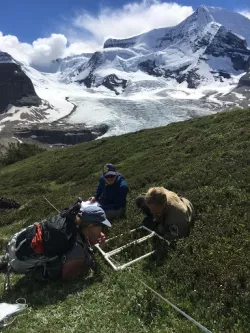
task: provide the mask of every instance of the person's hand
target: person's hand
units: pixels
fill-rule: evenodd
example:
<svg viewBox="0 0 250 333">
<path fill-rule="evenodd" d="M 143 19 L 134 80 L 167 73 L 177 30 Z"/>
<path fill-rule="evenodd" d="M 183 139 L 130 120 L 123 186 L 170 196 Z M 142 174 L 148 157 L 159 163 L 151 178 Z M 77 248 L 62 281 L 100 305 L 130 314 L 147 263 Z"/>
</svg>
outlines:
<svg viewBox="0 0 250 333">
<path fill-rule="evenodd" d="M 96 201 L 95 197 L 90 197 L 89 200 L 91 203 L 95 203 Z"/>
<path fill-rule="evenodd" d="M 100 246 L 104 245 L 106 237 L 104 233 L 101 232 L 100 237 L 98 239 L 98 243 Z"/>
</svg>

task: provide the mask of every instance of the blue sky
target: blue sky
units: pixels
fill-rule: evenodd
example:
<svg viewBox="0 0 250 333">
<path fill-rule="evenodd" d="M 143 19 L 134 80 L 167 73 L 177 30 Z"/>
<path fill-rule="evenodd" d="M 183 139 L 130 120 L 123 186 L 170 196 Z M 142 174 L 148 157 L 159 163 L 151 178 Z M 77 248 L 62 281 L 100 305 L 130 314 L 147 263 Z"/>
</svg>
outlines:
<svg viewBox="0 0 250 333">
<path fill-rule="evenodd" d="M 54 33 L 61 33 L 61 26 L 65 25 L 79 13 L 85 10 L 86 11 L 93 15 L 97 13 L 103 8 L 107 7 L 112 8 L 120 8 L 128 2 L 132 3 L 135 1 L 117 0 L 114 1 L 110 0 L 97 1 L 93 0 L 45 0 L 41 1 L 37 0 L 10 0 L 8 1 L 4 1 L 4 10 L 0 10 L 0 30 L 4 35 L 9 34 L 17 36 L 21 41 L 30 43 L 34 40 L 40 37 L 46 37 L 53 32 Z M 195 10 L 199 5 L 204 4 L 210 6 L 217 6 L 224 7 L 231 10 L 238 10 L 250 8 L 250 4 L 245 0 L 235 1 L 237 0 L 208 0 L 204 2 L 200 2 L 199 0 L 185 0 L 177 3 L 186 6 L 192 6 Z"/>
<path fill-rule="evenodd" d="M 249 0 L 208 0 L 204 3 L 197 0 L 183 0 L 179 2 L 169 2 L 162 0 L 140 0 L 136 1 L 120 0 L 104 0 L 100 1 L 90 0 L 5 0 L 0 12 L 0 51 L 8 52 L 16 59 L 32 65 L 41 66 L 57 58 L 88 52 L 93 52 L 101 48 L 106 38 L 127 38 L 157 28 L 176 25 L 192 14 L 195 9 L 201 5 L 223 7 L 232 11 L 244 11 L 244 15 L 250 18 L 250 5 Z"/>
</svg>

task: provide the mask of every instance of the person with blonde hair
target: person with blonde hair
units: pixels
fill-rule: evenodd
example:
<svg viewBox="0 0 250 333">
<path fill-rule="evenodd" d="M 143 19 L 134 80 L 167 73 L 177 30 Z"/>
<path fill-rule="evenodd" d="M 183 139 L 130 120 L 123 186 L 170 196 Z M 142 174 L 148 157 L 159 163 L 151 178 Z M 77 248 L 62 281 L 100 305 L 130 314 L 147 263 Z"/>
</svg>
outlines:
<svg viewBox="0 0 250 333">
<path fill-rule="evenodd" d="M 153 187 L 148 190 L 146 194 L 143 194 L 136 198 L 136 206 L 146 214 L 143 224 L 150 229 L 154 230 L 168 240 L 171 240 L 184 237 L 188 237 L 190 232 L 191 223 L 194 218 L 194 209 L 192 203 L 187 199 L 178 195 L 177 194 L 162 187 Z"/>
</svg>

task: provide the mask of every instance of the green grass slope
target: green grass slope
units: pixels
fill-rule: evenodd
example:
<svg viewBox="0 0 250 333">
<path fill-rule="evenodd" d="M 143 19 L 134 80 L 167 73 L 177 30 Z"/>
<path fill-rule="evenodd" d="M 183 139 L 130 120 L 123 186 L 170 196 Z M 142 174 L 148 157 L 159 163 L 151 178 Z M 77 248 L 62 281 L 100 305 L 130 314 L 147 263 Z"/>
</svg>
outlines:
<svg viewBox="0 0 250 333">
<path fill-rule="evenodd" d="M 152 186 L 161 185 L 189 198 L 196 208 L 197 220 L 189 238 L 178 242 L 166 253 L 164 261 L 149 258 L 133 267 L 130 271 L 214 332 L 248 332 L 250 325 L 249 283 L 250 279 L 250 143 L 250 110 L 221 113 L 207 117 L 170 125 L 165 127 L 95 141 L 64 149 L 42 153 L 6 167 L 0 167 L 0 196 L 9 196 L 25 206 L 16 211 L 0 212 L 0 241 L 3 245 L 11 234 L 19 229 L 54 214 L 53 208 L 45 201 L 44 196 L 60 209 L 71 203 L 79 196 L 85 199 L 94 193 L 100 171 L 106 162 L 114 163 L 125 176 L 130 187 L 126 220 L 116 222 L 109 232 L 110 236 L 138 225 L 143 217 L 134 207 L 135 196 Z M 104 333 L 123 332 L 154 332 L 177 333 L 200 332 L 197 328 L 149 292 L 126 271 L 116 273 L 98 257 L 102 270 L 102 280 L 93 278 L 65 284 L 58 282 L 43 285 L 18 276 L 12 278 L 14 289 L 2 299 L 13 302 L 19 297 L 25 297 L 30 307 L 5 332 L 100 332 Z"/>
</svg>

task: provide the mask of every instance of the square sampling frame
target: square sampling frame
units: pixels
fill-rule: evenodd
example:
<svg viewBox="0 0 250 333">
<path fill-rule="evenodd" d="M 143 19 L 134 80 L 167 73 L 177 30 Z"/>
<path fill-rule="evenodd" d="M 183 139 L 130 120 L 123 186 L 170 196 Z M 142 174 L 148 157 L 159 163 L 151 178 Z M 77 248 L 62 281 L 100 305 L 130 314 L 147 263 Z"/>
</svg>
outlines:
<svg viewBox="0 0 250 333">
<path fill-rule="evenodd" d="M 96 244 L 95 247 L 102 255 L 104 258 L 111 266 L 115 271 L 122 270 L 136 262 L 137 262 L 151 255 L 156 251 L 154 250 L 149 252 L 124 264 L 120 265 L 112 260 L 112 256 L 128 248 L 132 245 L 141 243 L 155 236 L 156 237 L 162 240 L 168 244 L 169 245 L 170 243 L 160 235 L 144 226 L 143 226 L 138 227 L 138 228 L 130 230 L 126 233 L 124 233 L 109 239 L 105 241 L 107 243 L 112 240 L 126 234 L 130 234 L 136 231 L 141 229 L 146 231 L 147 233 L 148 234 L 136 240 L 134 240 L 122 246 L 112 250 L 108 252 L 106 252 L 101 248 L 99 244 Z"/>
</svg>

